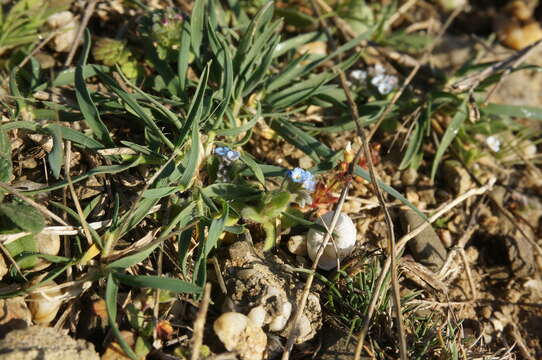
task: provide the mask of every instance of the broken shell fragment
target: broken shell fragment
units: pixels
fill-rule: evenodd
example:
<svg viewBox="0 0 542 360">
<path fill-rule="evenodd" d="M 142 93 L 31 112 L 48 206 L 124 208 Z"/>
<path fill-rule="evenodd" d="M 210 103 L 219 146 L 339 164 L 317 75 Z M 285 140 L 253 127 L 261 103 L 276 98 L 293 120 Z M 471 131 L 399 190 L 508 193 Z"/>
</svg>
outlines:
<svg viewBox="0 0 542 360">
<path fill-rule="evenodd" d="M 349 216 L 340 212 L 337 223 L 333 232 L 333 237 L 329 240 L 317 266 L 325 270 L 329 270 L 337 266 L 338 259 L 341 260 L 350 255 L 354 248 L 356 241 L 357 230 L 353 222 Z M 309 256 L 314 262 L 318 252 L 324 241 L 326 234 L 317 230 L 311 229 L 307 235 L 307 247 Z M 329 229 L 331 225 L 335 212 L 330 211 L 319 218 L 316 223 Z"/>
<path fill-rule="evenodd" d="M 263 330 L 258 326 L 248 317 L 240 313 L 232 312 L 228 312 L 221 315 L 213 324 L 213 329 L 220 340 L 228 351 L 234 351 L 238 353 L 241 359 L 246 360 L 262 360 L 267 343 L 267 337 Z"/>
</svg>

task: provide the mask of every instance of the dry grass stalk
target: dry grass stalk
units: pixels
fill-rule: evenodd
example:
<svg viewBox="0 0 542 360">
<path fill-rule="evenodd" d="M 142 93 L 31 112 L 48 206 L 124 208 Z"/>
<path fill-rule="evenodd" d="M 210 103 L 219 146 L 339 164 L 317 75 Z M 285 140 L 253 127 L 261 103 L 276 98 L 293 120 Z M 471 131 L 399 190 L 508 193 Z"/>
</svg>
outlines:
<svg viewBox="0 0 542 360">
<path fill-rule="evenodd" d="M 192 350 L 191 360 L 198 360 L 201 346 L 202 347 L 204 330 L 208 308 L 210 300 L 211 290 L 211 284 L 207 283 L 205 287 L 203 296 L 193 327 Z"/>
<path fill-rule="evenodd" d="M 73 43 L 69 53 L 64 64 L 65 67 L 69 67 L 72 62 L 79 44 L 83 35 L 84 31 L 87 26 L 90 19 L 94 11 L 97 4 L 98 0 L 89 0 L 87 3 L 87 7 L 85 8 L 85 12 L 81 23 L 76 35 L 74 43 Z"/>
</svg>

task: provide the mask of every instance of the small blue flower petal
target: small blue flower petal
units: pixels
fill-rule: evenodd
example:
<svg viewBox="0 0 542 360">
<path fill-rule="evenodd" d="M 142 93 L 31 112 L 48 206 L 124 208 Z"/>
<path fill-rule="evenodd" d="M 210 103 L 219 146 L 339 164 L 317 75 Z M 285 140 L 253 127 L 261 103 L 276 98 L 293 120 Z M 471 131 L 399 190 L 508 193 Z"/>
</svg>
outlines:
<svg viewBox="0 0 542 360">
<path fill-rule="evenodd" d="M 315 181 L 311 179 L 309 180 L 304 181 L 302 185 L 304 189 L 308 190 L 310 192 L 314 192 L 316 187 L 316 181 Z"/>
<path fill-rule="evenodd" d="M 304 180 L 305 174 L 305 170 L 304 170 L 300 168 L 295 168 L 292 170 L 288 171 L 287 175 L 292 181 L 298 183 L 302 183 Z"/>
<path fill-rule="evenodd" d="M 240 157 L 240 153 L 236 151 L 232 150 L 228 150 L 224 156 L 224 160 L 225 159 L 229 161 L 234 161 L 239 159 Z"/>
<path fill-rule="evenodd" d="M 229 147 L 217 147 L 216 149 L 215 147 L 214 153 L 219 156 L 224 156 L 226 155 L 228 151 L 230 151 Z"/>
</svg>

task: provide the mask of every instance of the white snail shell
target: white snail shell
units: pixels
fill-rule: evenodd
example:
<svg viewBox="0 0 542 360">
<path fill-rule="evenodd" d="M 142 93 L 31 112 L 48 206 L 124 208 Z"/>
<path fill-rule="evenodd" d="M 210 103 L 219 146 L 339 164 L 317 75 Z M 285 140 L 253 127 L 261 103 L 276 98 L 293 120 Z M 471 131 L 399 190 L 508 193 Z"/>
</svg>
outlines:
<svg viewBox="0 0 542 360">
<path fill-rule="evenodd" d="M 356 241 L 357 230 L 353 222 L 349 216 L 340 212 L 337 223 L 333 231 L 333 237 L 329 240 L 317 266 L 325 270 L 329 270 L 337 266 L 337 259 L 342 259 L 351 254 L 354 248 Z M 314 261 L 321 245 L 322 245 L 326 234 L 312 229 L 307 233 L 307 246 L 309 257 Z M 319 218 L 316 223 L 329 229 L 331 225 L 335 212 L 330 211 Z"/>
<path fill-rule="evenodd" d="M 32 315 L 32 318 L 35 324 L 46 325 L 50 323 L 55 318 L 62 303 L 62 291 L 57 288 L 57 284 L 51 281 L 48 284 L 43 286 L 31 293 L 28 299 L 28 306 Z"/>
</svg>

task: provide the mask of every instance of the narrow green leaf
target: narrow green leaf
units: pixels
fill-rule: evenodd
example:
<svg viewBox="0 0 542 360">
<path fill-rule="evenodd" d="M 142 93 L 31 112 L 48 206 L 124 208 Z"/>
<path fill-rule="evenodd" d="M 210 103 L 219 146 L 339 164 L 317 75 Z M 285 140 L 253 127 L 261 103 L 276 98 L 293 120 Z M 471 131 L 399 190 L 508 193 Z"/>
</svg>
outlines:
<svg viewBox="0 0 542 360">
<path fill-rule="evenodd" d="M 308 33 L 303 33 L 294 37 L 290 38 L 289 39 L 278 44 L 275 48 L 272 56 L 275 58 L 285 53 L 290 50 L 295 49 L 299 47 L 304 44 L 320 40 L 324 40 L 324 35 L 320 33 L 316 32 L 310 32 Z"/>
<path fill-rule="evenodd" d="M 119 173 L 128 169 L 132 167 L 138 166 L 141 162 L 143 158 L 138 158 L 132 162 L 127 164 L 106 166 L 99 166 L 86 172 L 85 174 L 74 177 L 71 179 L 72 183 L 76 183 L 83 180 L 95 175 L 104 174 L 112 174 Z M 24 194 L 33 195 L 31 194 L 43 193 L 55 190 L 60 189 L 67 185 L 67 181 L 62 181 L 56 184 L 36 190 L 29 191 L 25 191 Z"/>
<path fill-rule="evenodd" d="M 133 360 L 139 360 L 137 356 L 131 348 L 127 343 L 121 333 L 118 327 L 116 322 L 117 316 L 117 308 L 118 284 L 117 280 L 112 273 L 108 273 L 107 280 L 105 296 L 106 309 L 108 316 L 109 324 L 113 333 L 117 339 L 121 347 L 128 356 Z"/>
<path fill-rule="evenodd" d="M 200 153 L 201 149 L 199 129 L 198 122 L 193 122 L 192 138 L 190 150 L 188 154 L 184 160 L 186 161 L 185 168 L 182 176 L 179 180 L 179 184 L 184 190 L 188 189 L 194 180 L 199 166 L 200 158 Z"/>
<path fill-rule="evenodd" d="M 419 153 L 422 146 L 424 137 L 431 118 L 431 102 L 427 106 L 427 110 L 423 112 L 417 121 L 411 134 L 408 145 L 400 165 L 399 164 L 399 169 L 402 170 L 406 169 L 412 163 L 416 156 Z"/>
<path fill-rule="evenodd" d="M 128 93 L 123 90 L 117 85 L 116 81 L 106 74 L 98 71 L 98 75 L 102 81 L 126 103 L 130 109 L 134 111 L 134 112 L 153 133 L 156 136 L 166 145 L 171 149 L 175 149 L 173 143 L 165 136 L 156 123 L 151 117 L 150 112 L 139 104 L 133 95 Z"/>
<path fill-rule="evenodd" d="M 261 184 L 265 186 L 265 180 L 263 172 L 261 168 L 258 163 L 254 160 L 250 154 L 246 152 L 242 152 L 241 155 L 240 159 L 252 170 L 257 179 Z"/>
<path fill-rule="evenodd" d="M 167 187 L 162 187 L 150 189 L 146 190 L 143 194 L 144 199 L 145 198 L 152 199 L 159 199 L 173 194 L 183 190 L 185 186 L 169 186 Z"/>
<path fill-rule="evenodd" d="M 192 47 L 196 57 L 200 55 L 200 49 L 203 37 L 205 21 L 204 14 L 205 16 L 205 0 L 196 0 L 193 7 L 191 16 L 190 25 L 190 31 L 191 41 Z"/>
<path fill-rule="evenodd" d="M 501 116 L 504 115 L 521 118 L 529 118 L 538 120 L 542 120 L 542 108 L 538 107 L 518 105 L 509 105 L 491 103 L 481 109 L 484 113 Z"/>
<path fill-rule="evenodd" d="M 445 132 L 439 145 L 433 161 L 431 173 L 431 179 L 434 180 L 438 166 L 445 152 L 456 136 L 464 122 L 467 119 L 468 113 L 467 105 L 468 101 L 466 98 L 458 107 L 454 116 L 451 122 L 448 126 Z"/>
<path fill-rule="evenodd" d="M 180 48 L 178 55 L 178 65 L 177 69 L 179 81 L 179 85 L 180 89 L 179 93 L 183 98 L 187 98 L 186 97 L 187 73 L 189 60 L 190 48 L 190 30 L 188 25 L 185 21 L 182 28 Z"/>
<path fill-rule="evenodd" d="M 270 122 L 269 126 L 280 135 L 288 142 L 300 149 L 313 159 L 317 163 L 321 161 L 320 157 L 326 159 L 333 156 L 334 152 L 321 142 L 296 126 L 292 123 L 284 119 L 279 118 Z"/>
<path fill-rule="evenodd" d="M 218 136 L 236 136 L 253 128 L 256 124 L 259 119 L 261 119 L 261 106 L 258 102 L 258 108 L 256 113 L 252 119 L 248 122 L 238 127 L 233 128 L 223 129 L 216 130 L 217 137 Z"/>
<path fill-rule="evenodd" d="M 11 178 L 12 174 L 11 147 L 11 142 L 6 132 L 3 128 L 0 128 L 0 182 L 8 182 Z"/>
<path fill-rule="evenodd" d="M 209 63 L 205 68 L 202 74 L 194 97 L 190 105 L 188 113 L 187 118 L 180 132 L 179 138 L 177 139 L 176 146 L 180 146 L 184 144 L 185 139 L 192 128 L 194 122 L 196 123 L 195 126 L 199 127 L 199 121 L 201 120 L 203 112 L 203 104 L 205 99 L 204 95 L 207 87 L 207 83 L 209 75 L 210 67 Z"/>
<path fill-rule="evenodd" d="M 60 137 L 70 141 L 73 143 L 88 149 L 101 149 L 105 146 L 99 142 L 80 132 L 72 129 L 68 127 L 56 124 L 48 124 L 43 127 L 45 129 L 50 129 L 52 133 L 59 132 Z"/>
<path fill-rule="evenodd" d="M 223 202 L 223 208 L 221 217 L 217 219 L 213 219 L 209 228 L 206 239 L 200 242 L 200 254 L 195 264 L 194 277 L 194 283 L 202 288 L 206 282 L 206 273 L 205 269 L 207 260 L 209 254 L 217 245 L 219 236 L 221 235 L 224 230 L 225 222 L 228 217 L 229 209 L 227 203 Z"/>
<path fill-rule="evenodd" d="M 86 61 L 90 50 L 90 34 L 87 28 L 85 31 L 85 40 L 82 53 L 75 71 L 75 89 L 77 102 L 88 126 L 99 141 L 109 146 L 113 146 L 113 142 L 110 136 L 108 129 L 102 121 L 99 113 L 86 86 L 84 78 L 84 73 Z"/>
<path fill-rule="evenodd" d="M 61 132 L 58 127 L 52 127 L 51 130 L 53 141 L 53 147 L 51 151 L 48 155 L 48 161 L 52 172 L 55 179 L 58 179 L 60 177 L 60 173 L 64 160 L 63 142 Z"/>
<path fill-rule="evenodd" d="M 0 206 L 0 213 L 6 216 L 16 225 L 23 230 L 33 233 L 39 233 L 43 229 L 45 225 L 45 221 L 43 217 L 40 212 L 33 207 L 25 203 L 2 203 Z"/>
<path fill-rule="evenodd" d="M 71 85 L 75 83 L 75 74 L 77 68 L 74 67 L 61 71 L 50 84 L 46 82 L 42 84 L 35 89 L 36 91 L 45 89 L 49 87 L 58 87 L 62 86 Z M 83 80 L 97 75 L 95 69 L 98 69 L 103 72 L 109 72 L 109 67 L 101 65 L 93 64 L 87 64 L 82 67 Z"/>
<path fill-rule="evenodd" d="M 258 189 L 244 185 L 240 185 L 227 183 L 215 183 L 217 184 L 210 185 L 206 187 L 201 190 L 204 195 L 210 198 L 221 198 L 225 200 L 236 200 L 241 199 L 246 200 L 257 196 L 261 193 Z"/>
<path fill-rule="evenodd" d="M 399 192 L 390 186 L 377 179 L 378 185 L 387 193 L 393 197 L 400 201 L 414 211 L 421 217 L 425 220 L 427 220 L 426 214 L 424 214 L 415 206 L 409 201 Z M 367 181 L 371 183 L 371 178 L 368 171 L 356 165 L 354 171 L 357 176 L 360 176 Z"/>
<path fill-rule="evenodd" d="M 179 279 L 159 276 L 142 276 L 144 275 L 135 276 L 116 272 L 112 274 L 114 278 L 126 285 L 139 288 L 151 288 L 167 290 L 177 293 L 187 293 L 198 294 L 202 292 L 201 287 L 195 285 Z"/>
<path fill-rule="evenodd" d="M 106 267 L 107 269 L 116 270 L 123 270 L 140 263 L 148 257 L 160 243 L 155 243 L 134 254 L 123 257 L 110 263 Z"/>
</svg>

